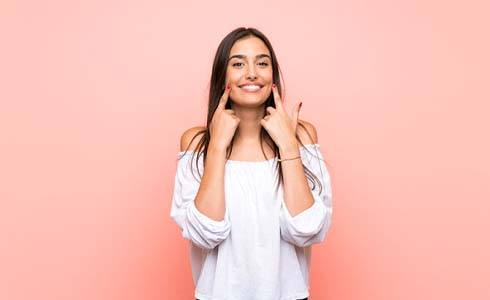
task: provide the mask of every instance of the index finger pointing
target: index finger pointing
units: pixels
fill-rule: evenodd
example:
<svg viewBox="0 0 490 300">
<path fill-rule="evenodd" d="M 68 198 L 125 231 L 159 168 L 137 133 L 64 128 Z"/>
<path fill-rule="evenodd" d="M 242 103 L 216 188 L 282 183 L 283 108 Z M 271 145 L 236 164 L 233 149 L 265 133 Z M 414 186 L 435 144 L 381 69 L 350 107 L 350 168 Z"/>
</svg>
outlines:
<svg viewBox="0 0 490 300">
<path fill-rule="evenodd" d="M 220 99 L 218 106 L 219 107 L 223 109 L 225 108 L 229 95 L 230 90 L 231 92 L 231 87 L 228 83 L 227 86 L 225 89 L 225 91 Z"/>
<path fill-rule="evenodd" d="M 283 109 L 281 100 L 277 87 L 277 85 L 273 84 L 272 89 L 273 90 L 274 100 L 276 108 L 281 109 Z"/>
</svg>

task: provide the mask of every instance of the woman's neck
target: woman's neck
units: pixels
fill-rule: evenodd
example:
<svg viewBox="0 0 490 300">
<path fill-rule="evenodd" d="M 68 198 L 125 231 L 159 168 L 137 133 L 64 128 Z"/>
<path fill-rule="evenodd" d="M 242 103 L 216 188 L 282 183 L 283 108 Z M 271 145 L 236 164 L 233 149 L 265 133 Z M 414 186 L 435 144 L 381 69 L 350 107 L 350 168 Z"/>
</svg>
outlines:
<svg viewBox="0 0 490 300">
<path fill-rule="evenodd" d="M 235 107 L 237 106 L 231 108 L 235 111 L 236 116 L 240 119 L 240 122 L 237 129 L 234 143 L 242 145 L 252 145 L 260 143 L 260 134 L 262 127 L 260 121 L 264 116 L 264 105 L 259 108 L 255 107 L 251 108 L 243 107 Z"/>
</svg>

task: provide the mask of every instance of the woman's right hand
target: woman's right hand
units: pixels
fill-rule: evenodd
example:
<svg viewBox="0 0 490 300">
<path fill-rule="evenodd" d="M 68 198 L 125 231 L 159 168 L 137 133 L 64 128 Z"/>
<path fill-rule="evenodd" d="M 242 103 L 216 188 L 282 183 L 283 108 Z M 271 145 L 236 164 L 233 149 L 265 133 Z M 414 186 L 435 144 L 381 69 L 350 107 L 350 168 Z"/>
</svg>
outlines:
<svg viewBox="0 0 490 300">
<path fill-rule="evenodd" d="M 219 149 L 226 150 L 230 143 L 234 135 L 240 121 L 240 120 L 232 109 L 225 109 L 226 104 L 228 100 L 231 87 L 227 86 L 221 98 L 212 118 L 210 126 L 210 144 L 214 147 L 218 147 Z"/>
</svg>

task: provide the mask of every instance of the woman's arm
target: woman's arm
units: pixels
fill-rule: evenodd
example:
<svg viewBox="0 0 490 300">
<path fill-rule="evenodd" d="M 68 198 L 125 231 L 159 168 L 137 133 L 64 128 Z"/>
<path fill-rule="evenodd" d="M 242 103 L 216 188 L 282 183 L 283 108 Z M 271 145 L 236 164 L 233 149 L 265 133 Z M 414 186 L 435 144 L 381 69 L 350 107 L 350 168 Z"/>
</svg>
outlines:
<svg viewBox="0 0 490 300">
<path fill-rule="evenodd" d="M 189 154 L 181 157 L 177 166 L 177 170 L 175 178 L 170 216 L 177 223 L 181 230 L 183 237 L 191 241 L 193 244 L 205 249 L 213 249 L 229 236 L 231 228 L 231 223 L 225 212 L 224 216 L 216 216 L 207 212 L 206 208 L 209 207 L 213 210 L 220 210 L 220 205 L 224 206 L 223 195 L 218 192 L 206 192 L 213 189 L 213 186 L 221 186 L 219 182 L 222 175 L 218 168 L 209 167 L 204 169 L 204 183 L 198 179 L 196 173 L 199 169 L 194 168 L 194 161 L 191 160 L 192 157 L 197 158 L 195 154 Z M 194 151 L 196 145 L 188 145 L 193 137 L 200 131 L 198 126 L 185 131 L 181 139 L 181 151 L 189 150 Z M 210 166 L 219 165 L 212 161 L 217 161 L 219 156 L 211 153 L 210 160 Z M 210 205 L 199 205 L 206 207 L 203 211 L 197 208 L 196 202 L 203 200 L 205 204 L 210 203 Z M 196 198 L 201 189 L 201 194 L 199 199 Z M 198 165 L 202 165 L 202 160 L 200 160 Z M 198 139 L 195 139 L 197 144 Z"/>
<path fill-rule="evenodd" d="M 314 205 L 314 200 L 308 185 L 301 159 L 295 159 L 281 162 L 281 166 L 283 174 L 284 186 L 284 199 L 291 216 L 293 217 Z M 305 125 L 310 134 L 312 139 L 309 138 L 308 134 L 304 133 L 304 129 L 300 126 L 298 126 L 298 136 L 303 144 L 313 144 L 317 143 L 317 135 L 315 127 L 310 123 L 303 121 L 301 123 Z M 294 143 L 280 148 L 280 152 L 281 158 L 290 158 L 300 156 L 299 146 L 297 142 Z"/>
<path fill-rule="evenodd" d="M 226 149 L 209 143 L 203 176 L 201 180 L 200 186 L 194 202 L 197 209 L 200 212 L 211 219 L 217 221 L 221 221 L 224 219 L 226 207 L 225 207 L 224 184 L 224 177 L 226 157 Z M 186 150 L 192 138 L 198 131 L 200 127 L 195 127 L 184 132 L 181 139 L 181 152 Z M 192 149 L 197 145 L 197 137 L 190 147 Z"/>
<path fill-rule="evenodd" d="M 305 157 L 305 163 L 308 167 L 319 179 L 322 183 L 323 187 L 321 194 L 317 188 L 311 191 L 308 185 L 306 193 L 304 189 L 307 184 L 304 173 L 301 160 L 286 161 L 282 163 L 282 167 L 284 178 L 284 194 L 281 200 L 282 201 L 280 215 L 281 237 L 286 241 L 300 247 L 306 247 L 323 241 L 331 224 L 332 211 L 330 178 L 322 157 L 320 152 L 317 152 L 317 141 L 315 128 L 310 125 L 305 127 L 311 132 L 312 140 L 302 138 L 299 132 L 300 139 L 303 144 L 315 144 L 307 147 L 312 149 L 303 151 L 310 151 L 315 150 L 314 159 L 308 154 L 304 153 Z M 285 152 L 281 155 L 291 155 Z"/>
</svg>

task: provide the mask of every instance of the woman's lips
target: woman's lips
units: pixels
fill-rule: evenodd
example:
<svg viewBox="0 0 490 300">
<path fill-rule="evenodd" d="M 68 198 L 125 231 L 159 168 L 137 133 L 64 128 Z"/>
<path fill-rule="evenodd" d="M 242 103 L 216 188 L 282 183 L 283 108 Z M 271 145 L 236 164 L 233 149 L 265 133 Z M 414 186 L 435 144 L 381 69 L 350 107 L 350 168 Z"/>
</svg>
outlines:
<svg viewBox="0 0 490 300">
<path fill-rule="evenodd" d="M 262 87 L 260 86 L 242 86 L 241 89 L 243 91 L 246 93 L 256 93 L 262 89 Z"/>
</svg>

